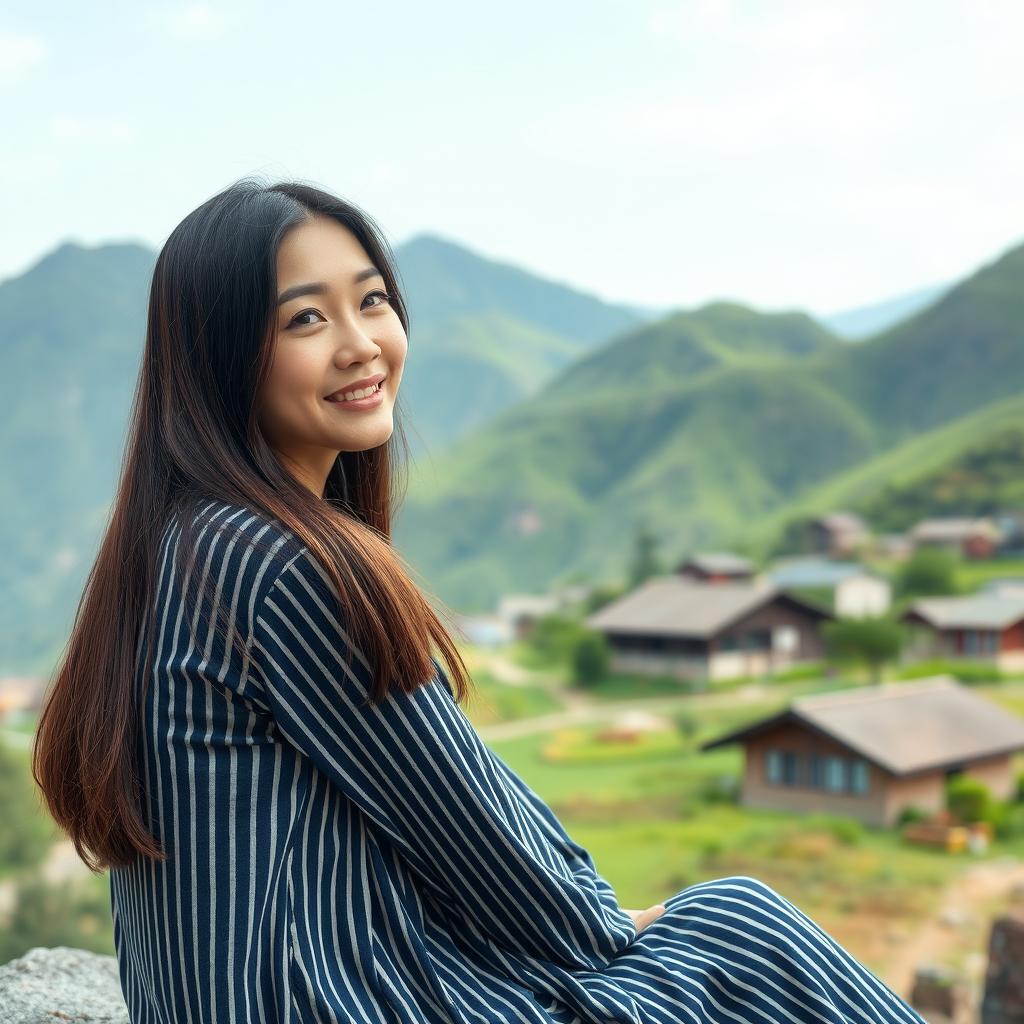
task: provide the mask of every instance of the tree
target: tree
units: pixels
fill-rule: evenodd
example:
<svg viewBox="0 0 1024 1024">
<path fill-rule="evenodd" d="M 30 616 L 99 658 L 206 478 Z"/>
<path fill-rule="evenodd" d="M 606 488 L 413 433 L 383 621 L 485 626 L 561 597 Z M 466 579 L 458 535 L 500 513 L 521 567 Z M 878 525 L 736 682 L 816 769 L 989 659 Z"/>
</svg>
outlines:
<svg viewBox="0 0 1024 1024">
<path fill-rule="evenodd" d="M 883 664 L 895 659 L 902 647 L 903 630 L 900 624 L 885 616 L 857 618 L 845 618 L 823 624 L 822 634 L 829 656 L 839 662 L 860 663 L 869 666 L 873 683 L 879 681 Z"/>
<path fill-rule="evenodd" d="M 896 578 L 896 590 L 902 596 L 937 596 L 957 593 L 955 581 L 956 559 L 948 552 L 939 548 L 923 547 L 917 549 L 898 571 Z"/>
<path fill-rule="evenodd" d="M 633 552 L 628 571 L 628 577 L 630 588 L 634 587 L 662 571 L 657 554 L 657 547 L 658 543 L 656 535 L 645 526 L 641 526 L 634 532 L 634 541 Z"/>
<path fill-rule="evenodd" d="M 586 686 L 599 682 L 607 675 L 610 657 L 607 639 L 603 634 L 593 631 L 586 631 L 581 634 L 575 644 L 572 654 L 572 676 L 575 683 Z"/>
</svg>

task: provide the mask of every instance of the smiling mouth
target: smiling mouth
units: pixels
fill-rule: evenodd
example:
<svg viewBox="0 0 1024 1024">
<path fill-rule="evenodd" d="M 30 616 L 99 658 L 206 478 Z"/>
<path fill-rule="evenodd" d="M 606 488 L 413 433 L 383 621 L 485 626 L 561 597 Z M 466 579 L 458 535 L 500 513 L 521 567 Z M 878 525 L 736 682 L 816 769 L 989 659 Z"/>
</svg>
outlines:
<svg viewBox="0 0 1024 1024">
<path fill-rule="evenodd" d="M 336 404 L 344 404 L 347 402 L 356 402 L 365 400 L 373 397 L 382 391 L 384 384 L 388 378 L 385 378 L 368 389 L 356 389 L 364 392 L 361 396 L 349 399 L 344 397 L 345 393 L 339 391 L 331 395 L 325 396 L 325 400 L 330 401 Z"/>
</svg>

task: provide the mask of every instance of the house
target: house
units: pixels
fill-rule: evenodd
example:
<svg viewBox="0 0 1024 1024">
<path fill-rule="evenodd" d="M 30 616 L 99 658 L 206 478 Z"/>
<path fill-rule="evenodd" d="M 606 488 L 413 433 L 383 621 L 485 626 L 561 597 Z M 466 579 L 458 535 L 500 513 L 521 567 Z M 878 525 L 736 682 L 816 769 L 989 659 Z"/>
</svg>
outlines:
<svg viewBox="0 0 1024 1024">
<path fill-rule="evenodd" d="M 923 598 L 913 601 L 900 617 L 907 625 L 911 634 L 904 646 L 904 660 L 914 660 L 931 657 L 952 658 L 971 658 L 995 662 L 1001 669 L 1009 671 L 1024 669 L 1024 595 L 982 591 L 974 594 Z"/>
<path fill-rule="evenodd" d="M 911 528 L 909 535 L 914 548 L 933 547 L 950 551 L 972 559 L 989 559 L 1000 543 L 1001 536 L 999 529 L 991 518 L 937 517 L 922 519 Z"/>
<path fill-rule="evenodd" d="M 834 613 L 838 616 L 855 617 L 882 615 L 890 608 L 892 588 L 888 580 L 878 573 L 855 562 L 826 559 L 816 556 L 806 556 L 777 561 L 766 573 L 767 578 L 783 589 L 819 589 L 829 594 Z"/>
<path fill-rule="evenodd" d="M 839 511 L 812 518 L 807 524 L 808 541 L 811 551 L 839 557 L 845 556 L 855 552 L 869 539 L 870 533 L 863 519 L 854 513 Z"/>
<path fill-rule="evenodd" d="M 584 619 L 587 626 L 604 634 L 611 649 L 611 669 L 615 671 L 709 679 L 765 674 L 796 664 L 822 659 L 824 652 L 819 630 L 821 623 L 834 618 L 828 610 L 786 593 L 765 580 L 704 583 L 681 575 L 654 576 L 632 591 Z"/>
<path fill-rule="evenodd" d="M 746 756 L 740 801 L 747 807 L 802 812 L 821 812 L 853 817 L 869 825 L 890 826 L 897 823 L 902 812 L 910 806 L 930 814 L 945 808 L 945 781 L 954 774 L 965 774 L 983 781 L 998 800 L 1013 796 L 1016 784 L 1012 763 L 1013 754 L 1024 749 L 1024 721 L 986 700 L 946 675 L 916 681 L 884 684 L 798 698 L 787 709 L 700 745 L 704 751 L 742 742 Z"/>
<path fill-rule="evenodd" d="M 751 580 L 756 574 L 754 565 L 747 559 L 730 552 L 705 552 L 692 555 L 679 564 L 676 571 L 685 577 L 706 582 L 719 582 L 731 580 Z"/>
</svg>

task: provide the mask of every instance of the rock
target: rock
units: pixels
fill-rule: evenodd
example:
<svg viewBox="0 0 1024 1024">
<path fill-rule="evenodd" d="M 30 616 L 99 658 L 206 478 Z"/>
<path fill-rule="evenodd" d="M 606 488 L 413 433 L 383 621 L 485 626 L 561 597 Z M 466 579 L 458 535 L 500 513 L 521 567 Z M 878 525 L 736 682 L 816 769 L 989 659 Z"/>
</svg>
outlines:
<svg viewBox="0 0 1024 1024">
<path fill-rule="evenodd" d="M 909 1002 L 930 1024 L 936 1024 L 940 1021 L 959 1021 L 964 1019 L 969 1009 L 969 994 L 967 985 L 959 973 L 936 965 L 924 965 L 917 970 Z"/>
<path fill-rule="evenodd" d="M 90 1024 L 129 1024 L 128 1012 L 121 991 L 116 958 L 62 946 L 52 948 L 34 947 L 21 957 L 0 966 L 0 1005 L 4 1024 L 56 1024 L 60 1022 L 86 1022 Z"/>
<path fill-rule="evenodd" d="M 994 919 L 990 935 L 988 964 L 980 1017 L 982 1024 L 1020 1024 L 1024 1019 L 1024 914 L 1011 912 Z"/>
</svg>

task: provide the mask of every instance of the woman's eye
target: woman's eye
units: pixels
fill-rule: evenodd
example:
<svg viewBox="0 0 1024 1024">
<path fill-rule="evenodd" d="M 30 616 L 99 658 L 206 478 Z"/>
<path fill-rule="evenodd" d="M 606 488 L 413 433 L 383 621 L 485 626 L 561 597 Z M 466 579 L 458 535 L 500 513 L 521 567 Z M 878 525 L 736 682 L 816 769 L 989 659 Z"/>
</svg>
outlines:
<svg viewBox="0 0 1024 1024">
<path fill-rule="evenodd" d="M 288 327 L 301 326 L 311 326 L 312 322 L 301 323 L 299 319 L 313 313 L 320 317 L 319 312 L 312 308 L 299 312 L 289 323 Z M 380 296 L 384 302 L 378 303 L 373 307 L 391 303 L 391 296 L 386 292 L 381 290 L 377 290 L 368 294 L 364 299 L 368 299 L 374 296 Z"/>
<path fill-rule="evenodd" d="M 308 309 L 300 312 L 289 322 L 289 327 L 296 326 L 309 326 L 309 323 L 299 323 L 300 318 L 313 313 L 320 317 L 320 315 L 315 309 Z"/>
</svg>

